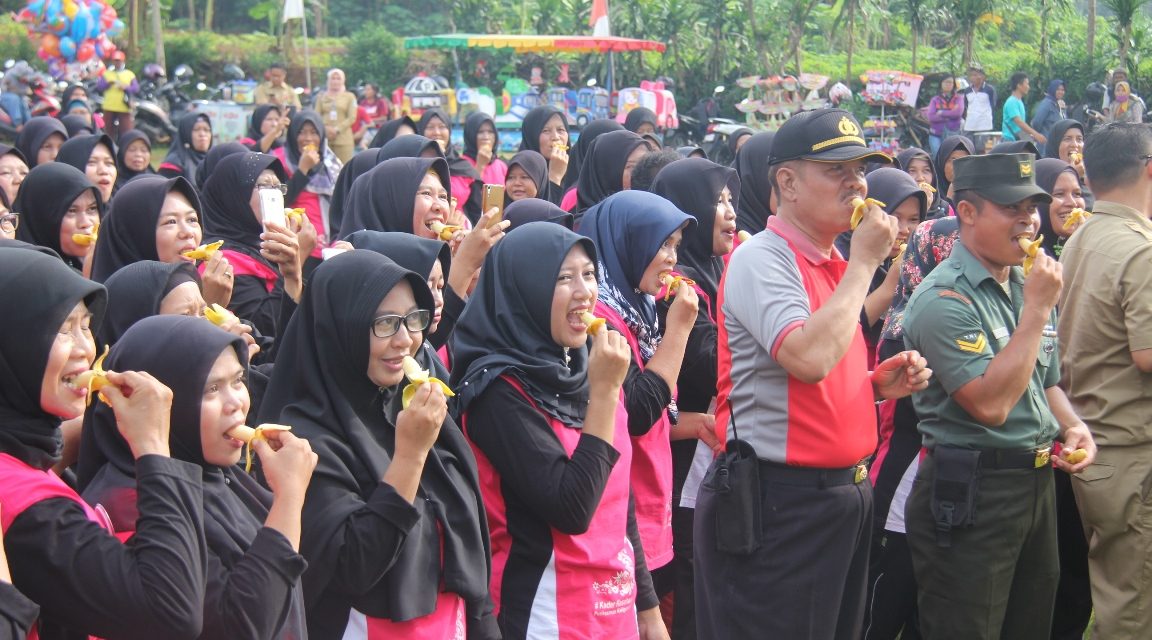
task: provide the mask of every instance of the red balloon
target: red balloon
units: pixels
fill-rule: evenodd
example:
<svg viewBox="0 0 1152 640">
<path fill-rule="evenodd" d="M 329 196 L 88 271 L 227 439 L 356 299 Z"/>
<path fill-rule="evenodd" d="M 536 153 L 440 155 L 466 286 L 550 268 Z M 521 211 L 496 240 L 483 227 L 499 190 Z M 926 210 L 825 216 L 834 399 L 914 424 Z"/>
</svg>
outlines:
<svg viewBox="0 0 1152 640">
<path fill-rule="evenodd" d="M 92 58 L 95 52 L 95 46 L 91 40 L 86 40 L 77 48 L 76 59 L 79 61 L 84 62 Z"/>
</svg>

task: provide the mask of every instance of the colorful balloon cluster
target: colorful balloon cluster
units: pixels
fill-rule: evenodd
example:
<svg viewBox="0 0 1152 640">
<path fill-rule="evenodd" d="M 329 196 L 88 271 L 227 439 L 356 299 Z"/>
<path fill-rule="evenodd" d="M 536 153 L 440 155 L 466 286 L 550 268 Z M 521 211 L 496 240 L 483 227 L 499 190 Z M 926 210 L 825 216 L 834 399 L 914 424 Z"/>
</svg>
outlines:
<svg viewBox="0 0 1152 640">
<path fill-rule="evenodd" d="M 117 49 L 111 39 L 119 35 L 124 30 L 124 22 L 118 18 L 115 10 L 107 0 L 31 0 L 17 15 L 18 20 L 24 23 L 32 37 L 39 36 L 40 46 L 38 53 L 40 58 L 50 63 L 54 62 L 63 63 L 86 62 L 92 59 L 104 59 Z"/>
</svg>

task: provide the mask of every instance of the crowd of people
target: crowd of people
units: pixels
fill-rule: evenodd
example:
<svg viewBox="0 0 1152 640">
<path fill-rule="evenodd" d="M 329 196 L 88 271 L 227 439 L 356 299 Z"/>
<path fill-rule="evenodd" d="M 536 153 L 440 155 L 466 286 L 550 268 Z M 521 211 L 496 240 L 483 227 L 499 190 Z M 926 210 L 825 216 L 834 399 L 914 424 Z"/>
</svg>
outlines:
<svg viewBox="0 0 1152 640">
<path fill-rule="evenodd" d="M 1058 81 L 1030 124 L 1018 104 L 1029 79 L 1014 77 L 1004 128 L 1036 134 L 978 154 L 968 133 L 990 129 L 998 98 L 976 68 L 962 97 L 949 77 L 932 103 L 933 147 L 888 156 L 870 147 L 853 115 L 833 107 L 798 113 L 776 131 L 733 136 L 733 166 L 712 163 L 696 148 L 662 149 L 647 110 L 588 124 L 573 144 L 564 113 L 545 105 L 526 114 L 520 152 L 502 160 L 494 119 L 478 112 L 466 118 L 462 150 L 452 143 L 453 118 L 438 109 L 390 120 L 379 102 L 368 149 L 353 153 L 356 104 L 333 69 L 315 110 L 299 108 L 276 67 L 244 140 L 214 145 L 210 118 L 190 113 L 156 172 L 146 136 L 68 130 L 55 118 L 30 119 L 14 146 L 0 146 L 0 291 L 7 329 L 0 334 L 0 638 L 632 638 L 1023 639 L 1080 638 L 1095 611 L 1095 638 L 1139 638 L 1152 623 L 1148 489 L 1152 298 L 1147 258 L 1152 249 L 1152 129 L 1118 120 L 1086 135 L 1086 124 L 1065 117 Z M 1136 107 L 1118 81 L 1113 112 Z M 502 207 L 484 198 L 489 184 L 505 186 Z"/>
</svg>

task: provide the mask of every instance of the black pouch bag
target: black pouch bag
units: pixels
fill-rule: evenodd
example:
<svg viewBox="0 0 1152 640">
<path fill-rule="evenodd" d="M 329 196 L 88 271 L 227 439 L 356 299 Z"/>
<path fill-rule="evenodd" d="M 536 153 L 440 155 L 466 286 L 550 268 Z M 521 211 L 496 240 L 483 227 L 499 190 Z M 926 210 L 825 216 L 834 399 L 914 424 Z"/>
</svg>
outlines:
<svg viewBox="0 0 1152 640">
<path fill-rule="evenodd" d="M 937 469 L 933 483 L 930 507 L 936 526 L 938 547 L 951 547 L 951 529 L 971 527 L 975 524 L 975 512 L 980 466 L 980 451 L 967 449 L 938 446 L 931 452 Z"/>
<path fill-rule="evenodd" d="M 762 526 L 759 468 L 759 460 L 751 444 L 736 437 L 728 441 L 725 452 L 718 456 L 705 476 L 701 489 L 716 494 L 714 520 L 717 550 L 724 553 L 747 555 L 759 549 Z M 735 431 L 735 416 L 730 412 L 731 417 Z"/>
</svg>

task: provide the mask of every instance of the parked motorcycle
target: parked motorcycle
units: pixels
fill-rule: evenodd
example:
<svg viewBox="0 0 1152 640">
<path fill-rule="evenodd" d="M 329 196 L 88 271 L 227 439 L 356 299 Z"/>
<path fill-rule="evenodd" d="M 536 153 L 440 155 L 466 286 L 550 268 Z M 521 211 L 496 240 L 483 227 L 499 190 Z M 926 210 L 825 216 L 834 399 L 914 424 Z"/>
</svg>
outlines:
<svg viewBox="0 0 1152 640">
<path fill-rule="evenodd" d="M 716 125 L 733 123 L 736 121 L 718 117 L 719 107 L 716 98 L 725 91 L 725 87 L 721 85 L 714 88 L 713 93 L 710 97 L 702 99 L 690 110 L 679 113 L 679 125 L 677 129 L 668 131 L 665 135 L 665 146 L 672 148 L 691 145 L 704 148 L 708 141 L 708 135 L 712 133 Z"/>
<path fill-rule="evenodd" d="M 161 67 L 153 63 L 146 66 L 143 71 L 143 78 L 140 83 L 141 88 L 135 104 L 135 126 L 146 134 L 154 145 L 159 144 L 164 145 L 169 144 L 177 132 L 176 124 L 186 111 L 193 100 L 185 93 L 185 87 L 189 86 L 194 75 L 190 67 L 182 64 L 175 67 L 173 80 L 169 80 Z"/>
</svg>

